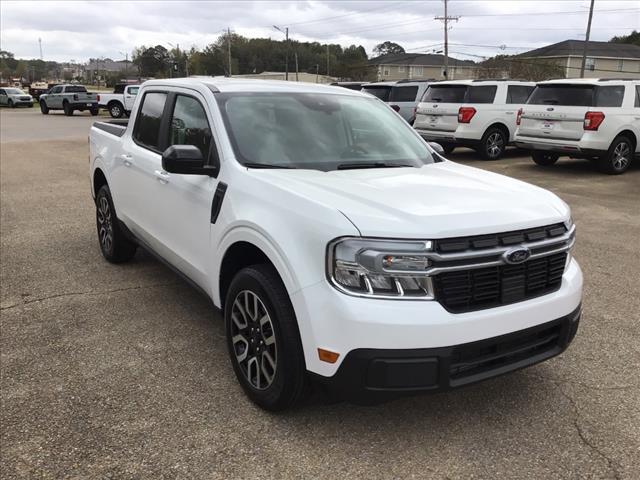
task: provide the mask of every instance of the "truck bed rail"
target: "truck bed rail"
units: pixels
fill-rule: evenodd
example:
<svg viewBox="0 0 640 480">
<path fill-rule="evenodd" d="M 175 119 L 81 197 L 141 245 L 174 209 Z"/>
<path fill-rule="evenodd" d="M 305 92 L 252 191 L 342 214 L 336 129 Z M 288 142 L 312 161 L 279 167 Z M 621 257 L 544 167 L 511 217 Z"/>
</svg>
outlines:
<svg viewBox="0 0 640 480">
<path fill-rule="evenodd" d="M 128 122 L 128 120 L 112 120 L 114 121 L 100 122 L 94 122 L 93 126 L 98 129 L 100 129 L 118 137 L 122 137 L 125 133 Z"/>
</svg>

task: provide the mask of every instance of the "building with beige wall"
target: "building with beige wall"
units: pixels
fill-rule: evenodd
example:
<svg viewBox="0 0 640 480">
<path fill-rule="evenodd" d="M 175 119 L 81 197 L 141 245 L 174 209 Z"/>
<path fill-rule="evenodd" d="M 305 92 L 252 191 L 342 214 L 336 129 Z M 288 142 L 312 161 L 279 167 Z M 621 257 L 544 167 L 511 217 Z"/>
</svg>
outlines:
<svg viewBox="0 0 640 480">
<path fill-rule="evenodd" d="M 390 81 L 408 79 L 429 79 L 444 80 L 444 56 L 435 54 L 411 54 L 405 53 L 386 55 L 371 59 L 368 64 L 375 69 L 375 77 L 377 81 Z M 449 72 L 448 79 L 469 79 L 476 78 L 477 70 L 477 64 L 469 60 L 461 60 L 449 57 Z"/>
<path fill-rule="evenodd" d="M 590 41 L 587 47 L 587 54 L 584 77 L 589 78 L 627 78 L 640 79 L 640 46 L 630 44 Z M 542 61 L 555 64 L 562 68 L 565 78 L 575 78 L 580 77 L 580 72 L 584 45 L 584 41 L 578 40 L 568 40 L 537 49 L 518 55 L 523 62 L 527 59 L 534 61 Z"/>
</svg>

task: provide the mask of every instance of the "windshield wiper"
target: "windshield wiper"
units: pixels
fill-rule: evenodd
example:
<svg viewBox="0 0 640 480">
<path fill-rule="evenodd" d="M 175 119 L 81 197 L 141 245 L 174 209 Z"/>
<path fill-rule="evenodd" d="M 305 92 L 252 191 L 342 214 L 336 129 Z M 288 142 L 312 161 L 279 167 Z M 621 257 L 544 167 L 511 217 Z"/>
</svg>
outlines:
<svg viewBox="0 0 640 480">
<path fill-rule="evenodd" d="M 296 167 L 291 166 L 274 164 L 260 163 L 254 163 L 251 162 L 247 163 L 243 163 L 243 167 L 244 166 L 248 168 L 265 169 L 295 169 Z"/>
<path fill-rule="evenodd" d="M 393 163 L 377 162 L 354 162 L 352 163 L 343 163 L 337 165 L 337 170 L 357 169 L 380 168 L 388 168 L 411 167 L 415 165 Z"/>
</svg>

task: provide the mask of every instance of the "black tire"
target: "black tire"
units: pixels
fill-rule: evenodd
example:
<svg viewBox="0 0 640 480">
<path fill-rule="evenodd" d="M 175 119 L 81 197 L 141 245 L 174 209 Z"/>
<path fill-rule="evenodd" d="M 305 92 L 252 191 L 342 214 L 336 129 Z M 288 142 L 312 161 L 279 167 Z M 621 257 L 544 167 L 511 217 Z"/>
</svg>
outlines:
<svg viewBox="0 0 640 480">
<path fill-rule="evenodd" d="M 15 108 L 15 105 L 12 100 L 8 100 L 8 107 L 13 108 Z"/>
<path fill-rule="evenodd" d="M 44 100 L 40 100 L 39 103 L 41 111 L 42 114 L 46 115 L 49 113 L 49 109 L 47 106 L 45 101 Z"/>
<path fill-rule="evenodd" d="M 449 154 L 453 152 L 456 147 L 454 144 L 445 143 L 441 143 L 441 145 L 444 151 L 444 153 L 448 155 Z"/>
<path fill-rule="evenodd" d="M 626 136 L 620 135 L 614 139 L 605 156 L 599 157 L 596 161 L 596 165 L 599 171 L 607 174 L 614 175 L 622 174 L 629 168 L 634 156 L 635 146 L 632 140 Z"/>
<path fill-rule="evenodd" d="M 242 269 L 233 279 L 227 293 L 224 310 L 226 336 L 229 355 L 236 376 L 247 396 L 261 408 L 272 411 L 281 411 L 292 407 L 301 401 L 306 391 L 306 371 L 303 352 L 296 317 L 287 292 L 279 276 L 271 265 L 260 264 Z M 246 304 L 245 295 L 249 298 L 248 307 L 242 307 Z M 254 296 L 260 301 L 254 303 Z"/>
<path fill-rule="evenodd" d="M 550 152 L 539 151 L 535 151 L 531 153 L 532 160 L 538 165 L 543 166 L 550 166 L 556 163 L 559 157 L 559 154 Z"/>
<path fill-rule="evenodd" d="M 28 106 L 28 108 L 33 108 L 33 103 L 30 103 Z"/>
<path fill-rule="evenodd" d="M 65 115 L 68 116 L 72 116 L 74 112 L 73 108 L 70 106 L 68 102 L 64 102 L 63 105 L 63 110 Z"/>
<path fill-rule="evenodd" d="M 497 160 L 501 158 L 506 148 L 508 141 L 508 137 L 502 129 L 498 127 L 490 127 L 484 134 L 477 149 L 478 152 L 482 159 L 487 160 Z"/>
<path fill-rule="evenodd" d="M 91 111 L 90 112 L 92 116 L 97 116 L 99 113 L 99 108 L 93 108 L 89 110 Z"/>
<path fill-rule="evenodd" d="M 120 102 L 115 101 L 108 103 L 108 106 L 109 112 L 112 118 L 120 118 L 123 116 L 124 112 L 124 108 Z"/>
<path fill-rule="evenodd" d="M 98 191 L 96 198 L 96 223 L 99 243 L 102 254 L 106 260 L 112 263 L 122 263 L 130 260 L 135 254 L 137 245 L 128 238 L 121 229 L 115 210 L 108 185 L 103 185 Z"/>
</svg>

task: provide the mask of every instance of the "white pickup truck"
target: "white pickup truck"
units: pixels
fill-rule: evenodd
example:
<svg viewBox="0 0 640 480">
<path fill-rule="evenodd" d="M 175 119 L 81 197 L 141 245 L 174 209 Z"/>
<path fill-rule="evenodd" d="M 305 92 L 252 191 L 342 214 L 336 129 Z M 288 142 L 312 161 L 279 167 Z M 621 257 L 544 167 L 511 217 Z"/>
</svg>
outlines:
<svg viewBox="0 0 640 480">
<path fill-rule="evenodd" d="M 129 116 L 132 109 L 140 87 L 139 85 L 131 85 L 119 84 L 114 87 L 114 93 L 99 93 L 97 97 L 98 103 L 101 108 L 107 109 L 113 118 L 120 118 L 124 115 Z"/>
<path fill-rule="evenodd" d="M 96 122 L 90 132 L 90 185 L 95 200 L 97 235 L 103 257 L 114 263 L 129 261 L 140 246 L 155 254 L 211 299 L 212 309 L 222 309 L 231 366 L 248 397 L 265 409 L 280 410 L 296 405 L 312 385 L 336 396 L 361 402 L 373 402 L 411 393 L 441 391 L 474 383 L 546 360 L 564 351 L 575 336 L 581 312 L 582 273 L 571 253 L 576 234 L 569 207 L 553 193 L 514 179 L 447 161 L 384 103 L 359 92 L 312 84 L 203 77 L 148 81 L 142 85 L 128 125 Z"/>
</svg>

